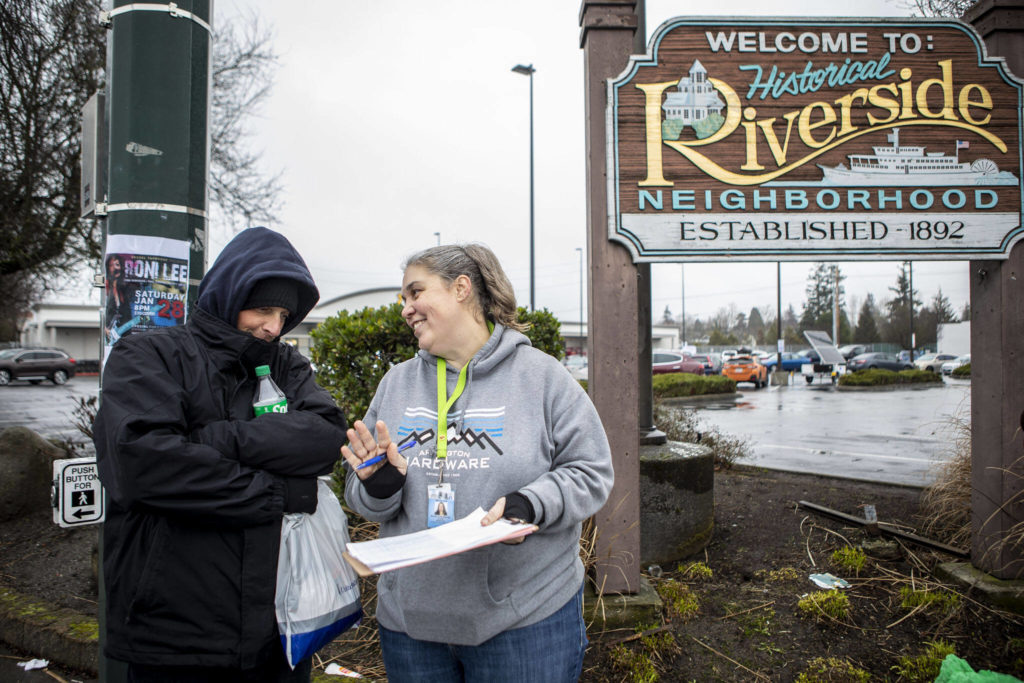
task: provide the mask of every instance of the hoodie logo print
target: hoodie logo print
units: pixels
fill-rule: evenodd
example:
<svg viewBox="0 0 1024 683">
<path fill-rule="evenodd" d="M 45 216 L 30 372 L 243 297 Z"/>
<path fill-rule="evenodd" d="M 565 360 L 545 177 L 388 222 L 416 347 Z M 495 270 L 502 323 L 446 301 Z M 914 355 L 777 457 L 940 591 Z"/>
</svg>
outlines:
<svg viewBox="0 0 1024 683">
<path fill-rule="evenodd" d="M 461 444 L 471 449 L 492 450 L 502 456 L 503 451 L 499 444 L 504 432 L 505 406 L 495 408 L 478 408 L 453 413 L 448 423 L 448 440 L 449 446 Z M 437 411 L 426 407 L 408 407 L 405 412 L 397 432 L 397 441 L 400 445 L 413 439 L 422 444 L 433 442 L 437 421 Z M 457 431 L 461 422 L 463 431 Z"/>
</svg>

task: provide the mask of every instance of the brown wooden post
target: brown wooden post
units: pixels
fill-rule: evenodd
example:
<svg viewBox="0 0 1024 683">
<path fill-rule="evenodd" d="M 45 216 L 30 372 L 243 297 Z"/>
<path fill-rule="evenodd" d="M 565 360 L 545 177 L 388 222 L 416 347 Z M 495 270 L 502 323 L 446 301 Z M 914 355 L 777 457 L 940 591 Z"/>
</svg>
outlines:
<svg viewBox="0 0 1024 683">
<path fill-rule="evenodd" d="M 1008 260 L 974 261 L 970 262 L 971 306 L 972 541 L 971 563 L 998 578 L 1011 579 L 1024 577 L 1024 548 L 1019 540 L 1015 546 L 1000 542 L 1016 527 L 1024 522 L 1024 451 L 1021 432 L 1024 427 L 1024 241 L 1012 248 Z M 1019 0 L 981 0 L 965 14 L 964 20 L 972 24 L 984 40 L 989 56 L 1002 56 L 1013 75 L 1024 79 L 1024 3 Z"/>
<path fill-rule="evenodd" d="M 626 248 L 608 240 L 606 149 L 606 79 L 618 76 L 627 64 L 638 25 L 635 0 L 583 1 L 580 10 L 581 46 L 584 51 L 586 144 L 587 148 L 587 237 L 589 260 L 588 342 L 589 392 L 600 415 L 611 445 L 616 482 L 608 502 L 595 518 L 598 536 L 596 545 L 598 590 L 602 593 L 635 593 L 639 591 L 640 531 L 639 527 L 638 310 L 637 270 Z"/>
</svg>

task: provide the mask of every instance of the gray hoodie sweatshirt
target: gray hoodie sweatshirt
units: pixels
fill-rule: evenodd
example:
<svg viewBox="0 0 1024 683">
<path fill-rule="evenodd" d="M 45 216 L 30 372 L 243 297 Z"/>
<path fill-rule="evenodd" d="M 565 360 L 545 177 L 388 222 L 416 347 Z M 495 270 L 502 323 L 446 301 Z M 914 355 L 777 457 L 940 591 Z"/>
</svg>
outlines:
<svg viewBox="0 0 1024 683">
<path fill-rule="evenodd" d="M 539 530 L 518 545 L 497 544 L 381 575 L 378 584 L 377 620 L 384 626 L 417 639 L 463 645 L 477 645 L 503 631 L 526 626 L 546 618 L 563 606 L 581 586 L 584 570 L 578 554 L 582 522 L 602 507 L 614 483 L 611 456 L 603 426 L 587 394 L 555 359 L 534 348 L 523 334 L 497 325 L 490 338 L 469 363 L 466 389 L 449 411 L 447 459 L 435 458 L 437 421 L 437 358 L 424 351 L 389 371 L 380 384 L 364 420 L 369 428 L 382 419 L 399 446 L 415 438 L 419 444 L 402 452 L 410 462 L 404 489 L 387 499 L 370 497 L 356 475 L 346 476 L 346 502 L 368 520 L 381 522 L 381 538 L 427 529 L 427 486 L 438 482 L 439 468 L 444 468 L 444 481 L 454 488 L 456 520 L 478 507 L 488 510 L 500 496 L 519 490 L 532 502 Z M 447 369 L 448 394 L 453 393 L 458 372 Z"/>
</svg>

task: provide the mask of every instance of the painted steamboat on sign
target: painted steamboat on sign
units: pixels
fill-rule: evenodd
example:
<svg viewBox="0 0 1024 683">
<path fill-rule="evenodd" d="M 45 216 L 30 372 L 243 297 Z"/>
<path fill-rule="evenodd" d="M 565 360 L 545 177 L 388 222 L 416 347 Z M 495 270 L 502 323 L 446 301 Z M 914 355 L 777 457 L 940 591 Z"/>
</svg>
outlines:
<svg viewBox="0 0 1024 683">
<path fill-rule="evenodd" d="M 959 162 L 959 150 L 969 148 L 969 141 L 955 141 L 956 155 L 951 157 L 942 152 L 925 152 L 925 146 L 899 145 L 899 128 L 895 127 L 887 137 L 891 146 L 873 146 L 874 154 L 848 154 L 849 168 L 841 164 L 834 167 L 817 164 L 824 174 L 822 185 L 859 186 L 935 186 L 958 185 L 990 185 L 1013 184 L 1016 180 L 1012 173 L 1000 172 L 996 164 L 988 159 L 978 159 L 971 163 Z"/>
</svg>

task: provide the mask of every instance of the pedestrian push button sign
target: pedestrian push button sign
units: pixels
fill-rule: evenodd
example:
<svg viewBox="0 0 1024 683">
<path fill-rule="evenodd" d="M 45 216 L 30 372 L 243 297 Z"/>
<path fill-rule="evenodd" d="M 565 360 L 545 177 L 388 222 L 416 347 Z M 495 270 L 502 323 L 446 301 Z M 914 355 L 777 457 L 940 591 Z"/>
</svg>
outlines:
<svg viewBox="0 0 1024 683">
<path fill-rule="evenodd" d="M 105 514 L 103 490 L 99 479 L 96 460 L 92 458 L 58 459 L 54 463 L 53 498 L 54 522 L 63 527 L 70 527 L 103 522 Z"/>
</svg>

